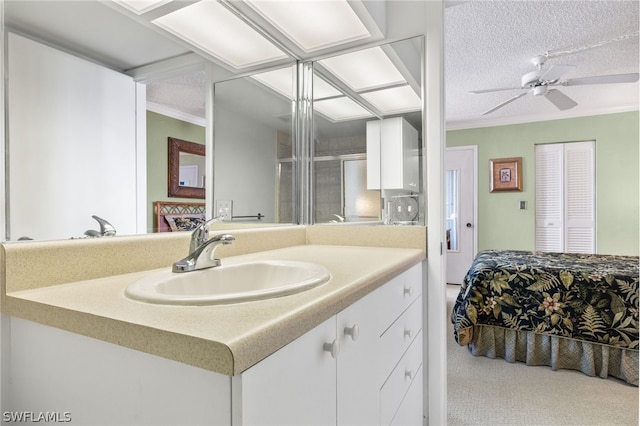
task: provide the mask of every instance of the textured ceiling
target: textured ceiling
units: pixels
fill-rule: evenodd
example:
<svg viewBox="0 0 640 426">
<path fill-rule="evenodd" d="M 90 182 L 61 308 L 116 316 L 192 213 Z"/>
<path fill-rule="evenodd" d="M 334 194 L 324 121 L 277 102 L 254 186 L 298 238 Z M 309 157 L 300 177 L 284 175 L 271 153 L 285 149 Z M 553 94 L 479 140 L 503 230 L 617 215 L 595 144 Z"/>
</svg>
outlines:
<svg viewBox="0 0 640 426">
<path fill-rule="evenodd" d="M 163 107 L 178 111 L 204 120 L 206 116 L 205 101 L 205 75 L 204 71 L 196 71 L 191 73 L 151 82 L 147 83 L 147 101 Z"/>
<path fill-rule="evenodd" d="M 547 65 L 558 64 L 576 65 L 575 69 L 562 77 L 567 78 L 638 72 L 639 64 L 638 47 L 639 1 L 471 1 L 447 8 L 445 12 L 445 48 L 446 114 L 448 128 L 460 128 L 529 121 L 638 109 L 638 83 L 589 86 L 563 87 L 559 89 L 579 103 L 575 108 L 561 112 L 546 99 L 529 94 L 483 118 L 482 113 L 516 95 L 521 91 L 506 91 L 483 94 L 468 94 L 474 90 L 520 86 L 522 75 L 535 69 L 530 59 L 545 52 L 592 46 L 626 35 L 635 33 L 635 37 L 548 59 Z"/>
</svg>

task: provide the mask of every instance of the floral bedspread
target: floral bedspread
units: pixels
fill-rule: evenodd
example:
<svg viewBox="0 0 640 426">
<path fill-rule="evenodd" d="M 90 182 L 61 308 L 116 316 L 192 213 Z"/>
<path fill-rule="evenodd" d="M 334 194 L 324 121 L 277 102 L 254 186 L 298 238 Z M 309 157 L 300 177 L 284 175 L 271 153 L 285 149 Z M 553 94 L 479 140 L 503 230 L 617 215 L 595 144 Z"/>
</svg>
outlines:
<svg viewBox="0 0 640 426">
<path fill-rule="evenodd" d="M 639 258 L 628 256 L 598 255 L 487 250 L 478 254 L 465 278 L 451 315 L 456 341 L 463 346 L 470 342 L 473 325 L 482 324 L 560 336 L 624 348 L 638 350 L 639 290 Z"/>
</svg>

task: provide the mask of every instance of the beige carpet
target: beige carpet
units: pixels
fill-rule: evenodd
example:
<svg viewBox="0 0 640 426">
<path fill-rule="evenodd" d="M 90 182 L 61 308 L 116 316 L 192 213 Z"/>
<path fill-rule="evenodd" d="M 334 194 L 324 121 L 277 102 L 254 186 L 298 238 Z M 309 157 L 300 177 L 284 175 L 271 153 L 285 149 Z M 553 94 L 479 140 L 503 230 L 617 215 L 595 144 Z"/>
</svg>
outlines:
<svg viewBox="0 0 640 426">
<path fill-rule="evenodd" d="M 639 397 L 638 388 L 617 379 L 605 379 L 587 376 L 580 372 L 568 370 L 553 371 L 548 367 L 533 367 L 520 363 L 509 363 L 503 360 L 472 356 L 466 347 L 461 347 L 454 341 L 452 327 L 449 323 L 447 348 L 448 378 L 448 426 L 472 425 L 638 425 L 638 407 Z M 447 292 L 448 308 L 450 312 L 460 287 L 448 284 Z"/>
</svg>

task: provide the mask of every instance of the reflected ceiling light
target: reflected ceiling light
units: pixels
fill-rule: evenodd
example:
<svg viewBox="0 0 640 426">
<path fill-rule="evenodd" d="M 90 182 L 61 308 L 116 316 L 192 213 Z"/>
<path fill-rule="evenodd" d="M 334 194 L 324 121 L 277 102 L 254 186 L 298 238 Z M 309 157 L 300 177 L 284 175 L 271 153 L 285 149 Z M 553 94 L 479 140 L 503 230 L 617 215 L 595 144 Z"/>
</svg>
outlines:
<svg viewBox="0 0 640 426">
<path fill-rule="evenodd" d="M 137 15 L 141 15 L 150 11 L 158 7 L 168 3 L 173 0 L 112 0 L 116 3 L 119 4 L 137 14 Z"/>
<path fill-rule="evenodd" d="M 372 104 L 384 114 L 421 110 L 422 104 L 421 99 L 409 85 L 363 93 L 360 95 Z"/>
<path fill-rule="evenodd" d="M 374 115 L 348 97 L 341 97 L 339 98 L 335 98 L 317 101 L 314 101 L 313 107 L 315 111 L 334 121 L 340 121 L 371 117 Z"/>
<path fill-rule="evenodd" d="M 380 47 L 376 47 L 354 52 L 347 54 L 325 59 L 318 62 L 355 91 L 367 90 L 395 84 L 405 83 L 407 81 L 389 58 Z"/>
<path fill-rule="evenodd" d="M 295 90 L 295 67 L 287 67 L 271 71 L 265 72 L 253 75 L 251 77 L 257 80 L 261 83 L 289 99 L 293 99 L 293 95 Z"/>
<path fill-rule="evenodd" d="M 306 52 L 310 52 L 343 43 L 371 37 L 371 34 L 346 0 L 307 0 L 303 1 L 245 0 L 246 3 Z"/>
<path fill-rule="evenodd" d="M 314 99 L 317 100 L 341 96 L 343 96 L 343 93 L 323 79 L 314 74 L 313 79 L 313 89 Z"/>
<path fill-rule="evenodd" d="M 157 25 L 226 63 L 236 68 L 243 68 L 281 59 L 287 58 L 287 55 L 230 11 L 216 1 L 200 1 L 151 21 Z"/>
</svg>

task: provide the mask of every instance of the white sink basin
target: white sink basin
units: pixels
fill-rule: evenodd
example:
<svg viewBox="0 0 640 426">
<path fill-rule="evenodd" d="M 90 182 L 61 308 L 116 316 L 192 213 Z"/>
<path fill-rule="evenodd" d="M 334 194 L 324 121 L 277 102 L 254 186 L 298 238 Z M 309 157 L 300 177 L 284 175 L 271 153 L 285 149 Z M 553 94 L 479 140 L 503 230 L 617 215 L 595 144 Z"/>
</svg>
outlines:
<svg viewBox="0 0 640 426">
<path fill-rule="evenodd" d="M 235 303 L 277 297 L 304 291 L 329 281 L 330 274 L 327 269 L 319 265 L 305 262 L 264 260 L 237 264 L 226 265 L 198 271 L 179 273 L 174 273 L 168 270 L 153 274 L 131 284 L 125 289 L 125 295 L 132 299 L 149 303 L 181 305 L 201 305 Z"/>
</svg>

